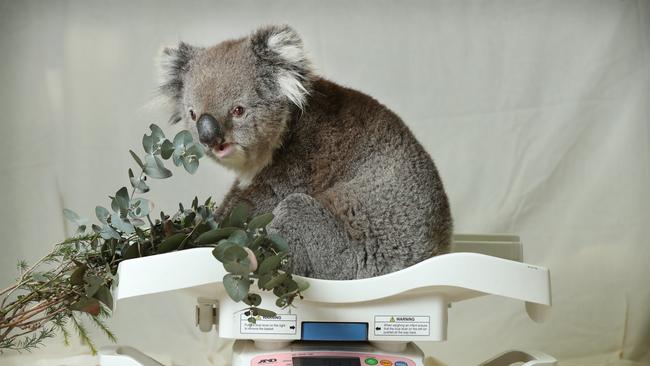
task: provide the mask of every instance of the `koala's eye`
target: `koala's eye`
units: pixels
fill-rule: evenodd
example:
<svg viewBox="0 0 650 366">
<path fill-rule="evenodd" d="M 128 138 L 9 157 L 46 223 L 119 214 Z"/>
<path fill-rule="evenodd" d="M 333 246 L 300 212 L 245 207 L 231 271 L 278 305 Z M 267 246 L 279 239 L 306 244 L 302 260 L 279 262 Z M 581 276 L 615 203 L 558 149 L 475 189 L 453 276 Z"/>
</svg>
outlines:
<svg viewBox="0 0 650 366">
<path fill-rule="evenodd" d="M 233 116 L 237 117 L 241 117 L 244 113 L 245 111 L 244 107 L 240 106 L 235 106 L 237 107 L 233 108 L 232 112 L 231 112 Z"/>
<path fill-rule="evenodd" d="M 193 109 L 190 109 L 189 112 L 190 116 L 193 121 L 196 121 L 196 115 Z"/>
</svg>

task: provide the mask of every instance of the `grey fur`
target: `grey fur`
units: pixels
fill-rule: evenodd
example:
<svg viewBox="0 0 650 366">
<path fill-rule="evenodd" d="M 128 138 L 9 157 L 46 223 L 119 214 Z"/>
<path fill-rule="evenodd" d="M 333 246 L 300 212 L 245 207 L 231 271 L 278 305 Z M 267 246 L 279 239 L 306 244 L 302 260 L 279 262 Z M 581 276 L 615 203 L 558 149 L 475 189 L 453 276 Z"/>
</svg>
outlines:
<svg viewBox="0 0 650 366">
<path fill-rule="evenodd" d="M 255 213 L 272 212 L 276 215 L 269 228 L 284 236 L 290 244 L 296 273 L 316 278 L 347 279 L 370 277 L 396 271 L 448 250 L 452 231 L 452 221 L 447 197 L 433 161 L 398 116 L 369 96 L 314 75 L 304 54 L 300 38 L 294 30 L 286 26 L 272 26 L 258 30 L 248 37 L 227 41 L 206 49 L 183 46 L 165 53 L 168 65 L 179 65 L 165 70 L 173 82 L 164 84 L 161 90 L 173 100 L 178 116 L 196 136 L 196 129 L 187 112 L 192 107 L 197 114 L 209 113 L 219 121 L 226 131 L 226 141 L 235 144 L 237 150 L 225 159 L 220 159 L 213 150 L 208 153 L 216 161 L 236 171 L 239 176 L 216 213 L 219 218 L 240 202 L 248 203 Z M 246 114 L 238 119 L 229 113 L 235 105 L 245 106 Z"/>
</svg>

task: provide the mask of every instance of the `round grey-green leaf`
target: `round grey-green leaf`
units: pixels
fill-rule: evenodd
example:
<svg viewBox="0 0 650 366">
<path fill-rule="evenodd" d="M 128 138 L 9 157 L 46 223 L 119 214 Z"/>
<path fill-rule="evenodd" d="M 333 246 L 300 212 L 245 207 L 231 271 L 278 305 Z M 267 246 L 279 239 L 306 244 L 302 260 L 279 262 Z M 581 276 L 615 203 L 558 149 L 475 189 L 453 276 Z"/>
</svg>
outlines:
<svg viewBox="0 0 650 366">
<path fill-rule="evenodd" d="M 238 302 L 242 301 L 248 294 L 250 284 L 249 280 L 229 274 L 226 274 L 223 279 L 223 283 L 227 293 L 233 301 Z"/>
<path fill-rule="evenodd" d="M 257 270 L 257 273 L 261 275 L 269 273 L 277 269 L 279 266 L 283 257 L 284 256 L 278 255 L 274 255 L 265 259 L 259 266 Z"/>
</svg>

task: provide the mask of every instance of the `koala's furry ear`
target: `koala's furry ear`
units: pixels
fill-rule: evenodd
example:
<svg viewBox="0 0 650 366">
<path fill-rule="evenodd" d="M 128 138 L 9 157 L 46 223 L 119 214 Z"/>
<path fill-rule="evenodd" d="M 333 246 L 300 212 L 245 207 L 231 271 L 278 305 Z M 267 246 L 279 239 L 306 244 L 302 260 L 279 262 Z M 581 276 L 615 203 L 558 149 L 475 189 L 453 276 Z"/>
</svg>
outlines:
<svg viewBox="0 0 650 366">
<path fill-rule="evenodd" d="M 277 68 L 274 73 L 280 91 L 293 103 L 302 110 L 305 105 L 310 90 L 313 73 L 311 65 L 304 52 L 301 38 L 295 30 L 287 25 L 263 27 L 254 32 L 250 37 L 251 46 L 260 61 Z"/>
<path fill-rule="evenodd" d="M 163 50 L 160 59 L 161 80 L 159 89 L 162 95 L 169 97 L 177 106 L 182 97 L 183 85 L 183 76 L 189 69 L 189 64 L 192 59 L 198 52 L 200 48 L 192 46 L 181 41 L 177 47 L 168 47 Z M 170 119 L 171 124 L 180 121 L 180 116 L 179 112 L 175 112 Z"/>
</svg>

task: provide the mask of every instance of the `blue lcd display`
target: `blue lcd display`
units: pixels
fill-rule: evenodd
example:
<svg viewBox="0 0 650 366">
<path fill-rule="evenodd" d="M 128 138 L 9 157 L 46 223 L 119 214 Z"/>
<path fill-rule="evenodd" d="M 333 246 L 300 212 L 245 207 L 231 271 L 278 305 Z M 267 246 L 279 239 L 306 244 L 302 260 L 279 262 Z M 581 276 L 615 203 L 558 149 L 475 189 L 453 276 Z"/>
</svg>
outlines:
<svg viewBox="0 0 650 366">
<path fill-rule="evenodd" d="M 368 341 L 368 323 L 327 322 L 302 322 L 302 340 L 311 341 Z"/>
</svg>

